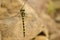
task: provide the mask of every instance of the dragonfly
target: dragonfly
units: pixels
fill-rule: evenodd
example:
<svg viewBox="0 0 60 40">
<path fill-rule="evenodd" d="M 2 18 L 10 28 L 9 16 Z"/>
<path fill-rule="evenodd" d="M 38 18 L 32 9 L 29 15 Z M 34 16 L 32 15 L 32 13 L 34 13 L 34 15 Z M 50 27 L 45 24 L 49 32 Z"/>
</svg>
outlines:
<svg viewBox="0 0 60 40">
<path fill-rule="evenodd" d="M 25 38 L 25 23 L 24 23 L 25 11 L 26 10 L 22 9 L 20 10 L 22 19 L 23 29 L 23 34 Z"/>
<path fill-rule="evenodd" d="M 26 3 L 28 1 L 26 0 L 25 0 L 26 2 L 24 2 L 24 3 L 21 9 L 20 8 L 20 13 L 22 18 L 23 30 L 23 35 L 25 38 L 25 22 L 24 24 L 25 20 L 24 22 L 25 17 L 25 13 L 26 15 L 24 7 Z"/>
</svg>

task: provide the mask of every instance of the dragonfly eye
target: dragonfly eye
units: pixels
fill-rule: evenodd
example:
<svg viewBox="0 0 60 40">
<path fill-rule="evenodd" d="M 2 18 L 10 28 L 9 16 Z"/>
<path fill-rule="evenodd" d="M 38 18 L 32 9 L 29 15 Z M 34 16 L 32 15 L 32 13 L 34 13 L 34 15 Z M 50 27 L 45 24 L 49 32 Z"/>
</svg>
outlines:
<svg viewBox="0 0 60 40">
<path fill-rule="evenodd" d="M 21 9 L 20 12 L 21 12 L 21 16 L 24 17 L 25 15 L 25 10 Z"/>
</svg>

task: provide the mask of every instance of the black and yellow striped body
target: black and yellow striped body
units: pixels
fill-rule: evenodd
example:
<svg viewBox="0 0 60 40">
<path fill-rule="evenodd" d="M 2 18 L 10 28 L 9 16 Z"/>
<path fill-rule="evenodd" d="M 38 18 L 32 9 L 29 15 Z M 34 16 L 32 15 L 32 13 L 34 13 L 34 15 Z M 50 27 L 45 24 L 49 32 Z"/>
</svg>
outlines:
<svg viewBox="0 0 60 40">
<path fill-rule="evenodd" d="M 25 14 L 25 10 L 22 9 L 20 10 L 22 19 L 23 29 L 23 34 L 25 38 L 25 27 L 24 20 Z"/>
</svg>

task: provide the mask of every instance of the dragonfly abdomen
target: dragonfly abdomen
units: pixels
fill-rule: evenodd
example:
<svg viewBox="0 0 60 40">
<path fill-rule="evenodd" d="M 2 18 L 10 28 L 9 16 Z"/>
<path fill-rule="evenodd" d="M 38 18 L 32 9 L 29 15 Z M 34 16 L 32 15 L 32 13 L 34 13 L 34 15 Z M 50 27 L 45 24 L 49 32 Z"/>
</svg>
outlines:
<svg viewBox="0 0 60 40">
<path fill-rule="evenodd" d="M 22 19 L 23 29 L 23 34 L 25 38 L 25 25 L 24 20 L 25 14 L 25 10 L 20 10 Z"/>
</svg>

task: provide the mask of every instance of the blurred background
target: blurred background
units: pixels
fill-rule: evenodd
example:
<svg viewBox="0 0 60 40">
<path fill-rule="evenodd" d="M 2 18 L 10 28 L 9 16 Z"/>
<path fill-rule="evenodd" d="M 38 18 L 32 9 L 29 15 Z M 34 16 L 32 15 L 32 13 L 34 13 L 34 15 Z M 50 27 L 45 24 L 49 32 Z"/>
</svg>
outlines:
<svg viewBox="0 0 60 40">
<path fill-rule="evenodd" d="M 53 0 L 49 2 L 48 5 L 49 5 L 48 8 L 48 15 L 53 19 L 57 26 L 56 28 L 59 30 L 55 30 L 60 32 L 60 0 Z M 60 40 L 60 33 L 58 34 L 56 36 L 56 34 L 53 36 L 51 36 L 52 39 L 50 40 Z M 53 26 L 52 25 L 52 27 L 53 27 Z"/>
</svg>

